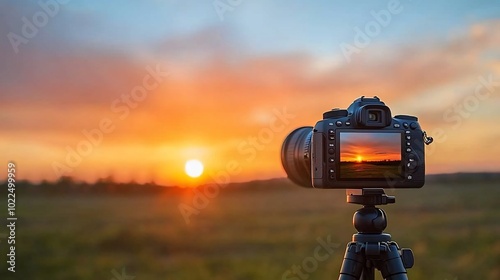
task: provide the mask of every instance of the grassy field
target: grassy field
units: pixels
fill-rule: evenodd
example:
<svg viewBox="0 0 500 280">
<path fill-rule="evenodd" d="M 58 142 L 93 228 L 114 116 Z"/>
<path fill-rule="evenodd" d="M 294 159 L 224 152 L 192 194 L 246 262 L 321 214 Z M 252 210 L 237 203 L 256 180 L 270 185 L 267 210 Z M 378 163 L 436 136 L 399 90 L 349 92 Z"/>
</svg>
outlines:
<svg viewBox="0 0 500 280">
<path fill-rule="evenodd" d="M 396 175 L 400 174 L 401 161 L 392 161 L 387 163 L 355 162 L 340 162 L 340 170 L 341 178 L 346 179 L 361 179 L 365 178 L 369 179 L 378 178 L 385 178 L 387 174 L 392 174 Z"/>
<path fill-rule="evenodd" d="M 358 206 L 345 203 L 345 191 L 304 189 L 278 181 L 267 187 L 257 183 L 255 189 L 245 188 L 221 189 L 219 195 L 209 200 L 209 204 L 196 215 L 192 215 L 190 223 L 186 223 L 178 208 L 180 203 L 192 205 L 193 191 L 188 190 L 157 195 L 118 196 L 104 195 L 61 195 L 55 196 L 27 194 L 18 194 L 17 198 L 16 273 L 6 271 L 6 226 L 0 227 L 0 279 L 137 279 L 286 279 L 282 275 L 294 265 L 301 265 L 315 257 L 314 251 L 320 244 L 317 239 L 328 240 L 339 246 L 331 252 L 321 250 L 323 260 L 316 260 L 315 268 L 309 261 L 309 272 L 301 272 L 310 279 L 337 279 L 346 244 L 355 231 L 352 225 L 352 215 Z M 397 204 L 382 207 L 387 212 L 389 224 L 387 230 L 402 247 L 412 247 L 416 260 L 415 266 L 409 270 L 409 279 L 500 279 L 500 182 L 483 183 L 458 185 L 432 183 L 419 190 L 400 190 L 388 192 L 397 196 Z M 0 209 L 6 209 L 6 199 L 1 199 Z M 295 274 L 290 274 L 288 279 L 303 279 Z M 133 278 L 122 277 L 123 270 Z"/>
</svg>

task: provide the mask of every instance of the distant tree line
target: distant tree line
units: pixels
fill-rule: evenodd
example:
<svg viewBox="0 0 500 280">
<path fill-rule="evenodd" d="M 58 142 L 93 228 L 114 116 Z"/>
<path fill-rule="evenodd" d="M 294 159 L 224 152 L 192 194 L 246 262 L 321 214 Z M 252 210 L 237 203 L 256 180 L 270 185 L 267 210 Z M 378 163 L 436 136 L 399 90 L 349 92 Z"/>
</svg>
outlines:
<svg viewBox="0 0 500 280">
<path fill-rule="evenodd" d="M 159 185 L 154 182 L 144 183 L 139 183 L 132 181 L 126 183 L 116 182 L 112 176 L 101 178 L 92 183 L 76 180 L 70 176 L 62 176 L 58 180 L 52 181 L 44 180 L 38 183 L 31 182 L 27 180 L 15 181 L 15 193 L 22 193 L 47 194 L 53 195 L 62 194 L 74 194 L 78 195 L 93 194 L 115 194 L 119 195 L 136 194 L 154 194 L 166 192 L 180 192 L 193 189 Z M 486 172 L 480 173 L 460 173 L 444 174 L 426 175 L 426 183 L 463 184 L 470 184 L 472 188 L 478 183 L 487 182 L 496 182 L 500 183 L 500 173 Z M 277 179 L 261 180 L 239 183 L 232 183 L 224 190 L 229 191 L 230 189 L 239 191 L 244 190 L 253 191 L 258 190 L 267 191 L 271 188 L 282 188 L 295 187 L 290 181 L 284 178 L 275 178 Z M 1 183 L 0 194 L 4 194 L 8 191 L 6 179 Z"/>
<path fill-rule="evenodd" d="M 341 163 L 348 163 L 357 164 L 364 163 L 376 165 L 395 165 L 395 164 L 399 165 L 401 162 L 401 160 L 389 160 L 385 159 L 387 160 L 368 160 L 356 161 L 341 161 Z"/>
<path fill-rule="evenodd" d="M 84 181 L 78 181 L 70 176 L 61 176 L 57 181 L 51 181 L 43 180 L 39 183 L 34 183 L 27 180 L 16 181 L 15 184 L 16 188 L 16 192 L 44 193 L 57 194 L 63 194 L 67 193 L 78 194 L 126 194 L 149 193 L 157 193 L 165 191 L 169 189 L 174 189 L 165 186 L 159 185 L 154 182 L 146 183 L 139 183 L 132 181 L 125 183 L 115 182 L 113 177 L 109 176 L 105 178 L 101 178 L 93 183 L 89 183 Z M 6 186 L 0 190 L 3 193 L 7 191 Z M 3 185 L 7 185 L 6 180 Z"/>
</svg>

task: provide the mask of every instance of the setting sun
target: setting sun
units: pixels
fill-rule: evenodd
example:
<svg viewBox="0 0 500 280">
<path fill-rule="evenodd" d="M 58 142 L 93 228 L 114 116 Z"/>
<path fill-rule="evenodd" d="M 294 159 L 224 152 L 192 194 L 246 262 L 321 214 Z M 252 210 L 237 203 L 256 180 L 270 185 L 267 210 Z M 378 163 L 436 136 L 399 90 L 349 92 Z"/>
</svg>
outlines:
<svg viewBox="0 0 500 280">
<path fill-rule="evenodd" d="M 193 178 L 196 178 L 202 175 L 204 168 L 203 164 L 199 160 L 193 159 L 192 160 L 188 160 L 185 164 L 185 171 L 187 175 Z"/>
<path fill-rule="evenodd" d="M 359 161 L 359 163 L 362 162 L 362 158 L 363 160 L 362 156 L 358 155 L 356 159 L 358 163 Z"/>
</svg>

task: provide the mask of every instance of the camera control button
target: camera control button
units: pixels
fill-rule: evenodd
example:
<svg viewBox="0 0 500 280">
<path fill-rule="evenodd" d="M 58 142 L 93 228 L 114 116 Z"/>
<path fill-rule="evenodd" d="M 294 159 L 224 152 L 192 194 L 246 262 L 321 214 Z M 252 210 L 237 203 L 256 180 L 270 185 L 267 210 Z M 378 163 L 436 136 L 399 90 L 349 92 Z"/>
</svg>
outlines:
<svg viewBox="0 0 500 280">
<path fill-rule="evenodd" d="M 338 127 L 342 126 L 342 121 L 337 121 L 336 124 Z"/>
<path fill-rule="evenodd" d="M 407 178 L 408 180 L 412 180 L 413 179 L 412 175 L 408 175 Z"/>
<path fill-rule="evenodd" d="M 348 121 L 346 121 L 345 124 L 346 126 L 350 126 L 352 124 Z"/>
<path fill-rule="evenodd" d="M 410 124 L 410 128 L 412 129 L 416 129 L 418 127 L 417 123 L 413 122 Z"/>
<path fill-rule="evenodd" d="M 333 129 L 329 129 L 328 132 L 330 134 L 335 134 L 335 131 Z"/>
<path fill-rule="evenodd" d="M 335 180 L 335 171 L 332 167 L 330 170 L 329 168 L 329 178 L 333 180 L 334 178 Z"/>
<path fill-rule="evenodd" d="M 406 152 L 412 152 L 412 149 L 410 148 L 406 148 Z"/>
<path fill-rule="evenodd" d="M 415 161 L 410 161 L 406 164 L 409 169 L 412 170 L 416 169 L 417 165 L 417 162 Z"/>
<path fill-rule="evenodd" d="M 408 146 L 411 146 L 411 143 L 410 142 L 406 142 L 407 147 Z"/>
<path fill-rule="evenodd" d="M 405 134 L 411 134 L 411 131 L 407 130 L 406 129 Z"/>
<path fill-rule="evenodd" d="M 335 140 L 335 137 L 332 135 L 330 135 L 329 138 L 329 140 Z"/>
<path fill-rule="evenodd" d="M 329 160 L 330 163 L 334 163 L 335 161 L 336 160 L 332 157 L 330 157 Z"/>
<path fill-rule="evenodd" d="M 404 128 L 408 128 L 409 126 L 409 124 L 405 122 L 404 121 L 403 126 Z"/>
<path fill-rule="evenodd" d="M 400 128 L 401 127 L 399 123 L 396 123 L 392 126 L 395 128 Z"/>
<path fill-rule="evenodd" d="M 335 149 L 331 148 L 328 150 L 328 153 L 332 155 L 335 154 Z"/>
<path fill-rule="evenodd" d="M 407 135 L 406 138 L 408 140 L 412 139 L 411 138 L 411 136 Z"/>
</svg>

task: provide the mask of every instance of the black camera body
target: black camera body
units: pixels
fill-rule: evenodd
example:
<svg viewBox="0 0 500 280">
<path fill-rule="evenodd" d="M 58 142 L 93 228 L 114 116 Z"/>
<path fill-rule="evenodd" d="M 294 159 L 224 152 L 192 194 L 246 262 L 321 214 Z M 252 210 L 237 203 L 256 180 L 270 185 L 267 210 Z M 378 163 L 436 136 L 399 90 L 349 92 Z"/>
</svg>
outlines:
<svg viewBox="0 0 500 280">
<path fill-rule="evenodd" d="M 323 120 L 317 122 L 315 126 L 298 128 L 289 135 L 282 146 L 282 163 L 290 179 L 301 186 L 307 187 L 335 189 L 374 188 L 418 188 L 423 187 L 425 180 L 424 135 L 416 117 L 404 115 L 392 117 L 390 109 L 377 97 L 371 98 L 361 97 L 353 102 L 347 109 L 334 109 L 323 114 Z"/>
</svg>

